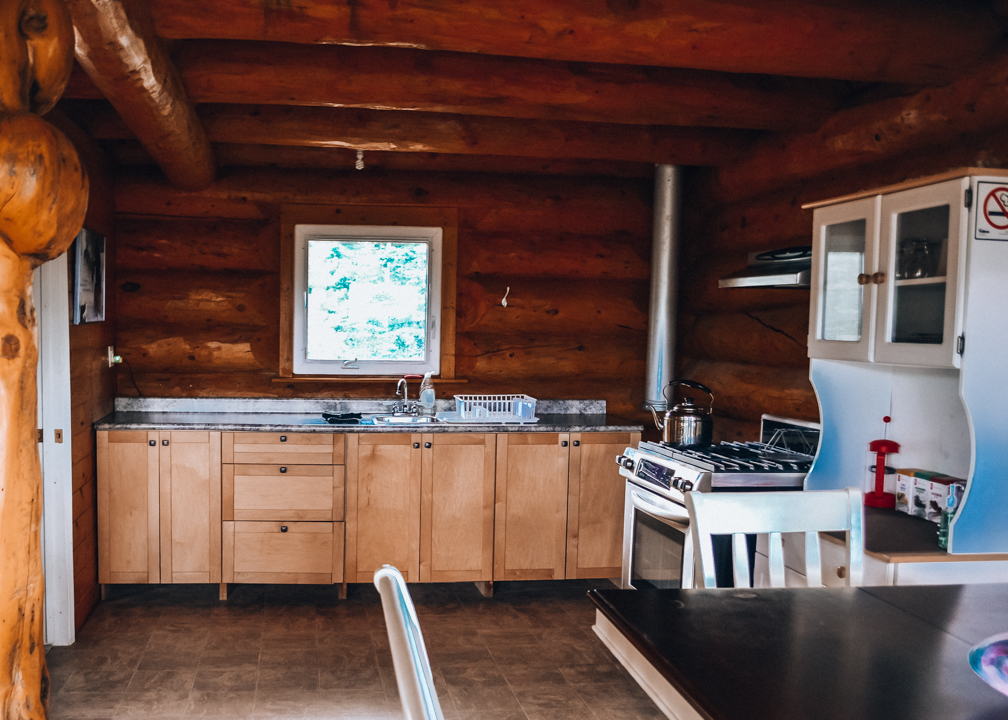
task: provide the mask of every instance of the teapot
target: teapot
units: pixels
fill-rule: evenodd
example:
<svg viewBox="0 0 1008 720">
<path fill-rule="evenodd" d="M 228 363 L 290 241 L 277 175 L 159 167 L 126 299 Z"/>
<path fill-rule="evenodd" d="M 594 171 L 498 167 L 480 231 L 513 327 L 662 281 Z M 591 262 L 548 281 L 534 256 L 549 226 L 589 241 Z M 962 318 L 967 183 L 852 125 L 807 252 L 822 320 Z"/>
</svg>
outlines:
<svg viewBox="0 0 1008 720">
<path fill-rule="evenodd" d="M 706 408 L 694 404 L 693 399 L 688 397 L 665 413 L 663 419 L 659 419 L 658 415 L 652 405 L 651 410 L 657 428 L 663 432 L 663 443 L 682 449 L 703 448 L 712 445 L 713 427 L 712 410 L 714 399 L 712 391 L 703 385 L 692 380 L 671 381 L 662 392 L 668 404 L 671 400 L 666 394 L 668 388 L 682 386 L 702 391 L 710 395 L 710 405 Z"/>
</svg>

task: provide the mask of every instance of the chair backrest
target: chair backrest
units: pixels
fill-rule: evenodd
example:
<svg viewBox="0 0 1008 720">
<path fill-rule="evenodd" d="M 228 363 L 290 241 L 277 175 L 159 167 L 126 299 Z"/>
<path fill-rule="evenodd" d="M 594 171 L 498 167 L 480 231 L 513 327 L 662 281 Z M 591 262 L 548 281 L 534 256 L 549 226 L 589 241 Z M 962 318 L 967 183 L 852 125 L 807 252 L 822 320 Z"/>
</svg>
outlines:
<svg viewBox="0 0 1008 720">
<path fill-rule="evenodd" d="M 445 720 L 435 689 L 429 661 L 415 609 L 402 576 L 394 566 L 385 565 L 374 575 L 374 583 L 381 597 L 399 693 L 406 720 Z"/>
<path fill-rule="evenodd" d="M 716 588 L 712 535 L 732 535 L 733 574 L 736 587 L 749 587 L 749 570 L 746 534 L 768 534 L 768 554 L 770 583 L 772 587 L 785 587 L 782 533 L 805 533 L 806 578 L 810 587 L 822 587 L 819 532 L 847 531 L 847 581 L 850 586 L 860 586 L 862 577 L 864 512 L 862 495 L 859 489 L 850 488 L 843 490 L 791 492 L 761 492 L 687 493 L 686 500 L 694 548 L 699 548 L 701 564 L 701 587 Z"/>
</svg>

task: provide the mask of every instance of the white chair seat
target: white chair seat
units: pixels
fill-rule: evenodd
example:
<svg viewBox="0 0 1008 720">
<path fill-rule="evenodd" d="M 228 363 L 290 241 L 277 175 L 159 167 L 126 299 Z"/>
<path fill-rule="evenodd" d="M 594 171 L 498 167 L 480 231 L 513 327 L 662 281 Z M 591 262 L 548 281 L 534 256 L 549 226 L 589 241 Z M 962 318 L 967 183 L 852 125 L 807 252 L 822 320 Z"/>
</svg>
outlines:
<svg viewBox="0 0 1008 720">
<path fill-rule="evenodd" d="M 712 535 L 732 535 L 733 574 L 736 587 L 750 587 L 746 534 L 767 534 L 770 587 L 785 587 L 782 533 L 805 533 L 805 573 L 809 586 L 822 586 L 819 532 L 846 531 L 848 564 L 847 583 L 851 586 L 860 586 L 863 569 L 863 535 L 864 517 L 862 493 L 858 488 L 842 490 L 794 492 L 763 492 L 687 493 L 686 500 L 694 548 L 699 548 L 701 564 L 700 587 L 716 588 Z"/>
</svg>

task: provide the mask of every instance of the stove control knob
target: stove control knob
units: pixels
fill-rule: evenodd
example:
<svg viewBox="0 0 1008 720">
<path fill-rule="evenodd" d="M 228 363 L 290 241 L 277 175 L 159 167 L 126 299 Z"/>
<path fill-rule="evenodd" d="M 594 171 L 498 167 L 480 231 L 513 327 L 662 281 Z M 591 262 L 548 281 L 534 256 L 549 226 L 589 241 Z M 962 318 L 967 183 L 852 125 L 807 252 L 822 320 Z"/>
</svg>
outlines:
<svg viewBox="0 0 1008 720">
<path fill-rule="evenodd" d="M 687 480 L 682 479 L 679 484 L 679 488 L 681 492 L 685 493 L 691 491 L 693 488 L 693 483 Z"/>
<path fill-rule="evenodd" d="M 630 458 L 622 455 L 618 455 L 616 459 L 617 464 L 624 468 L 629 470 L 633 470 L 634 466 L 634 461 Z"/>
</svg>

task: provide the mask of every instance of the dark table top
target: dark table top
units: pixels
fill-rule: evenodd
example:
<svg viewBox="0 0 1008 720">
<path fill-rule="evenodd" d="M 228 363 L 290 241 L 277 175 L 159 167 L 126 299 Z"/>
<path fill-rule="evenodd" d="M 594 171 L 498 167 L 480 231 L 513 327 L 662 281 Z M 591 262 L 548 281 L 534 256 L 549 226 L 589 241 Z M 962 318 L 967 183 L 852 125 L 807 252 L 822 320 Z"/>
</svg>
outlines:
<svg viewBox="0 0 1008 720">
<path fill-rule="evenodd" d="M 592 590 L 590 596 L 600 610 L 702 715 L 713 720 L 861 718 L 865 720 L 940 719 L 991 720 L 1008 717 L 1008 700 L 974 674 L 967 661 L 968 650 L 986 637 L 1008 631 L 1008 585 L 973 585 L 964 586 L 827 589 L 710 590 Z"/>
</svg>

